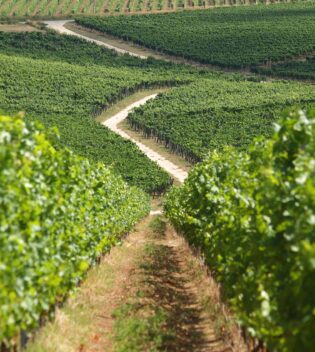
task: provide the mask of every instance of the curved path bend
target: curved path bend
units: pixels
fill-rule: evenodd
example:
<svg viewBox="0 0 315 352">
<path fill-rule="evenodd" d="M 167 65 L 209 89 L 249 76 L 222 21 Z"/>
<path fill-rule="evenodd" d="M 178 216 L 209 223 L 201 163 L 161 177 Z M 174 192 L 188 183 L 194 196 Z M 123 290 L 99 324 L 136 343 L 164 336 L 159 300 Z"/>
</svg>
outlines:
<svg viewBox="0 0 315 352">
<path fill-rule="evenodd" d="M 187 176 L 187 172 L 183 170 L 170 161 L 165 158 L 155 151 L 138 141 L 129 136 L 126 132 L 119 128 L 117 125 L 127 118 L 128 114 L 135 108 L 145 104 L 148 100 L 153 99 L 157 96 L 157 94 L 153 94 L 145 97 L 137 101 L 102 123 L 105 126 L 122 137 L 132 141 L 133 143 L 137 145 L 142 152 L 150 159 L 158 164 L 162 168 L 179 181 L 183 182 Z"/>
<path fill-rule="evenodd" d="M 118 124 L 127 118 L 128 114 L 135 108 L 145 104 L 148 100 L 153 99 L 158 95 L 154 94 L 146 97 L 130 105 L 126 108 L 102 123 L 104 125 L 122 137 L 130 140 L 139 147 L 139 148 L 148 158 L 157 163 L 157 164 L 180 182 L 183 182 L 187 176 L 187 172 L 183 170 L 170 161 L 165 158 L 155 151 L 138 141 L 129 136 L 126 132 L 119 128 Z M 65 24 L 72 21 L 61 20 L 59 21 L 44 21 L 48 28 L 54 30 L 61 34 L 73 35 L 85 40 L 115 51 L 121 54 L 127 54 L 138 57 L 145 60 L 147 57 L 139 55 L 129 51 L 124 50 L 106 43 L 84 36 L 65 28 Z"/>
<path fill-rule="evenodd" d="M 59 33 L 59 34 L 63 34 L 75 36 L 85 40 L 107 48 L 108 49 L 113 50 L 120 54 L 128 54 L 142 59 L 146 59 L 149 57 L 141 55 L 140 55 L 130 51 L 122 49 L 107 43 L 94 39 L 85 36 L 75 32 L 69 29 L 65 28 L 65 25 L 70 22 L 74 22 L 71 20 L 54 20 L 52 21 L 44 21 L 44 22 L 47 26 L 47 28 L 55 31 Z"/>
</svg>

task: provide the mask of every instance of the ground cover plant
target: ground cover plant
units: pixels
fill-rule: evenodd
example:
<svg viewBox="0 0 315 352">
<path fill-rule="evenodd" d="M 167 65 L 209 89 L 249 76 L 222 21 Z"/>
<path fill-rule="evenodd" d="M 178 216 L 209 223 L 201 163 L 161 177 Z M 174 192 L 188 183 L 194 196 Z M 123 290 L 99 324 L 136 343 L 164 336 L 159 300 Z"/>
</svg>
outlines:
<svg viewBox="0 0 315 352">
<path fill-rule="evenodd" d="M 198 11 L 162 14 L 125 16 L 116 16 L 107 18 L 95 17 L 82 17 L 77 19 L 78 23 L 87 27 L 103 31 L 165 53 L 171 54 L 205 63 L 238 68 L 257 65 L 272 61 L 282 60 L 315 50 L 314 38 L 315 34 L 315 4 L 313 0 L 304 3 L 292 4 L 283 4 L 267 6 L 251 6 Z"/>
<path fill-rule="evenodd" d="M 221 78 L 201 79 L 191 84 L 176 88 L 139 108 L 128 116 L 128 121 L 133 128 L 142 132 L 146 135 L 155 137 L 171 149 L 192 161 L 200 161 L 210 150 L 221 149 L 226 145 L 232 145 L 241 150 L 245 150 L 256 136 L 270 136 L 273 130 L 273 123 L 277 120 L 278 114 L 285 107 L 299 104 L 305 107 L 315 102 L 315 88 L 306 84 L 287 82 L 255 82 L 231 80 L 221 77 Z"/>
<path fill-rule="evenodd" d="M 201 249 L 209 266 L 223 286 L 223 293 L 230 302 L 240 321 L 252 335 L 264 341 L 270 351 L 279 351 L 292 352 L 299 351 L 312 352 L 315 343 L 314 332 L 315 317 L 314 313 L 315 245 L 314 231 L 315 187 L 314 159 L 315 135 L 315 114 L 311 112 L 307 115 L 300 111 L 290 111 L 277 127 L 277 132 L 271 140 L 259 139 L 251 146 L 248 153 L 243 153 L 230 147 L 221 152 L 212 152 L 204 162 L 195 167 L 182 187 L 173 189 L 167 198 L 165 207 L 166 213 L 178 230 L 185 235 L 191 245 Z"/>
<path fill-rule="evenodd" d="M 169 176 L 140 152 L 134 144 L 114 134 L 94 119 L 104 108 L 140 89 L 169 86 L 174 88 L 131 114 L 128 120 L 133 128 L 166 144 L 169 148 L 194 162 L 207 159 L 193 170 L 183 187 L 171 191 L 165 206 L 167 215 L 193 246 L 199 247 L 224 288 L 224 292 L 242 323 L 253 336 L 264 341 L 271 351 L 312 351 L 315 301 L 312 294 L 314 277 L 314 157 L 314 119 L 294 110 L 287 115 L 271 142 L 262 138 L 251 144 L 256 136 L 271 136 L 280 111 L 285 107 L 298 105 L 305 110 L 315 103 L 315 86 L 284 81 L 268 82 L 257 76 L 214 72 L 153 60 L 143 60 L 125 55 L 119 56 L 113 52 L 73 37 L 48 33 L 0 34 L 0 108 L 9 113 L 25 112 L 25 119 L 0 116 L 0 235 L 0 350 L 7 350 L 1 343 L 14 343 L 21 333 L 37 326 L 39 320 L 50 315 L 51 311 L 84 276 L 89 266 L 98 261 L 101 253 L 107 251 L 149 210 L 147 193 L 163 193 L 172 183 Z M 290 46 L 296 51 L 296 42 L 303 33 L 305 39 L 299 47 L 306 45 L 313 30 L 308 21 L 312 13 L 310 5 L 285 5 L 267 10 L 237 9 L 235 18 L 250 23 L 252 18 L 263 23 L 271 12 L 272 22 L 282 21 L 290 31 L 288 17 L 298 18 L 307 28 L 297 28 Z M 140 347 L 137 337 L 133 340 L 127 336 L 135 327 L 141 334 L 150 324 L 158 328 L 145 331 L 154 339 L 163 326 L 166 316 L 157 314 L 157 319 L 124 320 L 130 313 L 129 306 L 122 304 L 122 310 L 115 310 L 122 350 Z M 154 255 L 162 265 L 159 271 L 166 279 L 160 290 L 174 302 L 167 301 L 165 306 L 174 310 L 174 322 L 182 327 L 176 316 L 179 306 L 192 307 L 186 283 L 178 287 L 182 302 L 166 287 L 170 284 L 171 272 L 175 273 L 171 288 L 178 283 L 179 277 L 164 257 L 170 259 L 173 251 L 166 245 Z M 202 345 L 202 340 L 195 334 L 199 315 L 188 316 L 182 311 L 192 328 L 179 329 L 176 333 L 182 342 L 175 347 L 184 348 L 195 340 Z M 56 12 L 60 15 L 76 2 L 60 0 Z M 154 222 L 149 225 L 152 231 L 165 234 L 165 223 Z M 178 268 L 182 255 L 177 251 L 174 268 Z M 226 334 L 224 325 L 217 325 L 222 335 Z M 277 44 L 276 37 L 268 33 L 270 40 Z M 159 280 L 153 280 L 153 287 L 159 287 Z M 56 126 L 60 132 L 56 135 L 51 128 Z M 92 340 L 100 339 L 94 330 Z M 263 46 L 257 48 L 257 59 Z M 32 0 L 28 9 L 37 4 Z M 44 124 L 44 128 L 38 125 L 38 120 Z M 82 343 L 77 349 L 86 349 Z"/>
<path fill-rule="evenodd" d="M 0 115 L 0 224 L 0 342 L 9 346 L 20 333 L 35 328 L 42 317 L 48 317 L 55 304 L 63 300 L 69 291 L 75 287 L 84 276 L 88 268 L 97 261 L 101 254 L 107 251 L 120 240 L 122 235 L 129 231 L 141 217 L 145 216 L 149 210 L 148 196 L 137 188 L 131 188 L 116 174 L 102 164 L 95 164 L 75 155 L 68 150 L 56 150 L 44 133 L 44 129 L 37 123 L 26 122 L 20 117 L 9 117 Z"/>
</svg>

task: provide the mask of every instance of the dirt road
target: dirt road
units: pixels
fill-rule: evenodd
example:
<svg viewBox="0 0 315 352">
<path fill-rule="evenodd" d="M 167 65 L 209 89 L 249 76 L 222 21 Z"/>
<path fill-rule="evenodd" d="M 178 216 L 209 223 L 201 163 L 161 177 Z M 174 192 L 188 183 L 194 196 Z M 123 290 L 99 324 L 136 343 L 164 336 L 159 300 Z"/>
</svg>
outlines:
<svg viewBox="0 0 315 352">
<path fill-rule="evenodd" d="M 158 153 L 145 145 L 129 136 L 126 132 L 119 128 L 117 125 L 127 118 L 128 114 L 135 108 L 145 104 L 148 100 L 153 99 L 158 95 L 156 94 L 151 94 L 144 98 L 137 101 L 102 123 L 104 125 L 110 129 L 114 132 L 125 138 L 130 140 L 137 145 L 142 152 L 150 159 L 154 161 L 162 168 L 179 181 L 183 182 L 187 176 L 187 172 L 183 170 L 170 161 L 168 160 Z"/>
<path fill-rule="evenodd" d="M 122 49 L 107 43 L 91 38 L 85 36 L 70 30 L 70 29 L 65 28 L 65 25 L 70 22 L 73 22 L 70 20 L 60 20 L 56 21 L 44 21 L 44 22 L 47 26 L 48 29 L 50 29 L 54 30 L 59 33 L 62 34 L 72 35 L 101 46 L 103 46 L 111 50 L 115 50 L 117 53 L 122 54 L 128 54 L 132 56 L 135 56 L 142 59 L 146 59 L 148 57 L 146 56 L 140 55 L 130 51 Z"/>
</svg>

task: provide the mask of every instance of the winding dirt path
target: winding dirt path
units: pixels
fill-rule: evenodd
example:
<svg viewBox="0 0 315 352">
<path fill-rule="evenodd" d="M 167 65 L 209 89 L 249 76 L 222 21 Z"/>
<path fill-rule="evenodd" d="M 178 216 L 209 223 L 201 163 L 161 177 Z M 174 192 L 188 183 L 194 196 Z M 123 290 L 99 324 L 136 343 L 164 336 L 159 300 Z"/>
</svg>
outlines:
<svg viewBox="0 0 315 352">
<path fill-rule="evenodd" d="M 156 94 L 151 94 L 142 99 L 141 99 L 130 105 L 115 115 L 111 117 L 102 123 L 105 126 L 122 137 L 130 140 L 137 145 L 142 152 L 150 159 L 158 164 L 162 168 L 179 181 L 183 182 L 187 176 L 187 172 L 183 170 L 173 163 L 165 158 L 161 155 L 147 146 L 131 137 L 124 131 L 118 127 L 118 124 L 122 122 L 134 108 L 138 107 L 145 104 L 148 100 L 153 99 L 158 95 Z"/>
<path fill-rule="evenodd" d="M 140 55 L 130 51 L 123 49 L 119 48 L 115 46 L 98 40 L 90 38 L 75 32 L 69 29 L 65 28 L 66 23 L 72 22 L 74 21 L 68 20 L 56 20 L 52 21 L 43 21 L 45 22 L 42 22 L 46 24 L 48 29 L 54 30 L 60 34 L 63 34 L 76 36 L 89 42 L 91 42 L 101 46 L 103 46 L 111 50 L 115 50 L 117 53 L 122 54 L 127 54 L 143 59 L 147 59 L 147 56 Z"/>
<path fill-rule="evenodd" d="M 121 350 L 118 339 L 116 311 L 125 307 L 135 306 L 137 310 L 133 317 L 134 321 L 148 319 L 146 314 L 164 311 L 167 318 L 157 333 L 163 337 L 163 350 L 173 352 L 235 352 L 245 352 L 246 349 L 238 328 L 232 317 L 226 313 L 227 309 L 221 302 L 219 288 L 194 255 L 184 240 L 168 225 L 162 232 L 154 228 L 154 218 L 162 213 L 161 204 L 151 214 L 138 224 L 135 231 L 123 241 L 123 244 L 112 249 L 110 254 L 104 257 L 99 265 L 89 272 L 86 279 L 74 296 L 70 298 L 63 308 L 58 309 L 55 320 L 47 324 L 38 334 L 33 342 L 29 344 L 27 352 L 45 351 L 50 352 L 109 352 Z M 181 183 L 187 176 L 187 172 L 168 160 L 157 152 L 128 135 L 119 125 L 134 108 L 141 106 L 158 95 L 151 92 L 107 119 L 102 124 L 114 132 L 136 144 L 143 153 Z M 83 36 L 66 29 L 64 25 L 67 21 L 46 22 L 49 28 L 63 34 L 74 35 L 116 51 L 144 58 L 138 55 Z M 130 316 L 126 316 L 122 330 L 127 329 Z M 150 351 L 149 346 L 139 346 L 139 351 Z M 144 307 L 143 313 L 137 316 L 139 306 Z M 137 337 L 142 344 L 144 342 L 141 335 Z M 162 336 L 168 332 L 167 338 Z M 133 335 L 138 331 L 132 331 Z M 128 340 L 131 334 L 127 334 Z"/>
<path fill-rule="evenodd" d="M 180 182 L 183 182 L 187 176 L 187 172 L 183 170 L 152 149 L 140 142 L 134 139 L 130 136 L 117 125 L 127 118 L 128 114 L 135 108 L 145 104 L 148 100 L 153 99 L 158 95 L 154 94 L 146 97 L 130 105 L 126 108 L 102 123 L 104 125 L 114 132 L 136 144 L 139 148 L 148 158 L 157 163 L 157 164 Z M 138 57 L 145 60 L 147 57 L 119 48 L 95 39 L 89 38 L 65 28 L 65 24 L 66 24 L 72 21 L 61 20 L 59 21 L 44 21 L 48 28 L 56 31 L 61 34 L 73 35 L 88 41 L 115 51 L 121 54 L 127 54 Z"/>
</svg>

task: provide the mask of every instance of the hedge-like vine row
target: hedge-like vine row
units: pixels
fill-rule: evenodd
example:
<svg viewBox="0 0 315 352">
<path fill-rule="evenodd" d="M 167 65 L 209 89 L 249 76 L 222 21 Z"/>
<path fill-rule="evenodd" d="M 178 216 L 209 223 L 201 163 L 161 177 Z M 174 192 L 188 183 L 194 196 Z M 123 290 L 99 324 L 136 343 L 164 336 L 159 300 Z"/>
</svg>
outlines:
<svg viewBox="0 0 315 352">
<path fill-rule="evenodd" d="M 38 0 L 11 0 L 0 2 L 0 18 L 39 17 L 69 17 L 75 15 L 104 15 L 109 14 L 160 11 L 170 11 L 188 9 L 203 8 L 226 5 L 224 6 L 265 3 L 267 0 L 253 0 L 252 2 L 248 0 L 149 0 L 145 1 L 141 0 L 128 1 L 104 0 L 78 0 L 74 1 L 68 0 L 48 0 L 44 1 Z M 272 0 L 278 2 L 282 0 Z M 304 1 L 302 0 L 292 0 L 295 1 Z"/>
<path fill-rule="evenodd" d="M 68 292 L 83 278 L 86 271 L 102 254 L 110 249 L 142 217 L 147 214 L 149 207 L 148 196 L 138 189 L 129 187 L 122 179 L 102 164 L 97 165 L 75 155 L 69 150 L 56 151 L 38 123 L 26 123 L 19 117 L 0 116 L 0 288 L 0 342 L 10 343 L 11 339 L 22 331 L 36 327 L 41 317 L 49 315 L 53 306 L 64 299 Z"/>
<path fill-rule="evenodd" d="M 247 154 L 228 147 L 224 152 L 212 152 L 204 162 L 195 167 L 182 187 L 174 189 L 168 196 L 165 207 L 166 213 L 178 230 L 183 233 L 191 244 L 201 249 L 207 263 L 215 273 L 217 279 L 222 285 L 224 295 L 230 302 L 240 321 L 252 335 L 262 339 L 271 351 L 295 352 L 299 351 L 310 352 L 314 350 L 315 302 L 314 290 L 315 276 L 315 144 L 315 111 L 306 115 L 301 111 L 292 111 L 286 115 L 273 138 L 269 141 L 261 138 L 254 143 Z"/>
<path fill-rule="evenodd" d="M 315 81 L 315 56 L 308 58 L 304 60 L 294 61 L 294 60 L 282 63 L 272 65 L 263 67 L 258 67 L 254 70 L 259 73 L 288 78 L 294 78 L 306 80 Z"/>
</svg>

